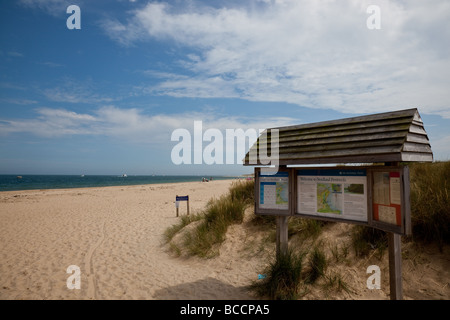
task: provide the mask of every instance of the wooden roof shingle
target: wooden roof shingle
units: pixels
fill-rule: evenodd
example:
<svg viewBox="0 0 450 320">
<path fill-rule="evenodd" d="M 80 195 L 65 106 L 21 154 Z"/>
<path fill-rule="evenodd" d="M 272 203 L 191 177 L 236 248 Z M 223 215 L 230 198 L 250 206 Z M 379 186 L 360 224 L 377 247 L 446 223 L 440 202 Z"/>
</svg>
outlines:
<svg viewBox="0 0 450 320">
<path fill-rule="evenodd" d="M 270 150 L 278 146 L 278 165 L 345 163 L 402 162 L 424 162 L 433 161 L 433 156 L 428 137 L 417 108 L 403 110 L 315 123 L 266 129 L 251 148 L 244 158 L 244 165 L 266 165 L 271 157 Z M 257 161 L 249 155 L 257 154 Z M 278 144 L 276 140 L 276 130 L 278 130 Z M 269 159 L 262 155 L 269 153 Z"/>
</svg>

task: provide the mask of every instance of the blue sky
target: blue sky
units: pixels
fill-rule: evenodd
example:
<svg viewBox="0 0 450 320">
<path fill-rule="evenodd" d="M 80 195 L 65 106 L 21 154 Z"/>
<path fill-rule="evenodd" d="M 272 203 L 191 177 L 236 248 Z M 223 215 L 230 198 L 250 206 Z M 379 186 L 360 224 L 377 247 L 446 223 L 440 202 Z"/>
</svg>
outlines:
<svg viewBox="0 0 450 320">
<path fill-rule="evenodd" d="M 225 134 L 226 129 L 255 129 L 313 122 L 418 107 L 428 133 L 436 160 L 450 160 L 450 2 L 446 0 L 420 1 L 306 1 L 274 0 L 231 1 L 55 0 L 18 0 L 0 2 L 0 174 L 239 174 L 253 171 L 238 163 L 234 165 L 173 165 L 170 152 L 177 142 L 171 141 L 171 133 L 178 127 L 193 131 L 193 121 L 202 121 L 204 129 L 216 128 Z M 68 5 L 78 5 L 81 10 L 81 29 L 69 30 L 66 25 Z M 366 23 L 370 15 L 366 11 L 370 4 L 380 7 L 381 29 L 369 30 Z"/>
</svg>

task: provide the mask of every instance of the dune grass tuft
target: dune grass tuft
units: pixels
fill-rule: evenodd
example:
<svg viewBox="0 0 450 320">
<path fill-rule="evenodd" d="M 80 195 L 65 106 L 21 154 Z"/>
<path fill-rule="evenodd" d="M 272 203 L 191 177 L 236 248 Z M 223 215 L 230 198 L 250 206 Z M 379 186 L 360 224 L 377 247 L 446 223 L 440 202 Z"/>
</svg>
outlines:
<svg viewBox="0 0 450 320">
<path fill-rule="evenodd" d="M 323 250 L 317 244 L 312 251 L 309 257 L 309 271 L 307 272 L 305 282 L 311 284 L 315 283 L 317 279 L 325 275 L 325 271 L 327 266 L 327 261 L 326 256 Z"/>
<path fill-rule="evenodd" d="M 380 230 L 370 227 L 355 225 L 352 230 L 351 237 L 352 243 L 356 256 L 366 256 L 370 254 L 374 249 L 377 250 L 380 259 L 387 248 L 388 244 L 387 235 L 385 231 Z"/>
<path fill-rule="evenodd" d="M 280 255 L 271 261 L 263 272 L 266 276 L 265 278 L 254 282 L 251 284 L 250 289 L 260 296 L 267 296 L 271 299 L 276 300 L 291 300 L 299 298 L 302 281 L 302 276 L 303 262 L 305 254 L 301 253 L 296 253 L 290 249 L 286 253 Z"/>
<path fill-rule="evenodd" d="M 413 240 L 428 243 L 432 242 L 437 243 L 441 251 L 445 243 L 450 243 L 450 161 L 445 162 L 425 163 L 418 163 L 410 165 L 411 204 L 411 214 L 413 233 Z"/>
<path fill-rule="evenodd" d="M 235 181 L 230 188 L 228 193 L 217 199 L 210 199 L 205 209 L 201 212 L 192 216 L 183 216 L 179 223 L 167 229 L 165 233 L 165 239 L 168 244 L 174 236 L 176 234 L 193 221 L 200 221 L 198 225 L 192 230 L 184 234 L 184 238 L 183 245 L 188 254 L 207 258 L 215 256 L 218 252 L 214 247 L 224 241 L 226 236 L 226 232 L 229 226 L 236 223 L 242 223 L 244 217 L 245 209 L 253 202 L 254 186 L 254 181 Z M 177 252 L 181 252 L 181 248 L 177 247 Z"/>
</svg>

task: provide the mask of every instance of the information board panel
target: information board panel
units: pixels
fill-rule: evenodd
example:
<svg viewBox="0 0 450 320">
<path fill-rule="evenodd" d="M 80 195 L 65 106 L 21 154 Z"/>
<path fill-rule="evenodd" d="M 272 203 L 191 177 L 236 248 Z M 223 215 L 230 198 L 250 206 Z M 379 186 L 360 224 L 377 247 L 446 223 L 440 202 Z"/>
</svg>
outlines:
<svg viewBox="0 0 450 320">
<path fill-rule="evenodd" d="M 385 230 L 403 234 L 411 234 L 410 213 L 409 171 L 407 167 L 385 167 L 383 168 L 375 168 L 371 169 L 372 201 L 371 214 L 372 226 Z"/>
<path fill-rule="evenodd" d="M 362 166 L 360 167 L 334 167 L 280 168 L 276 173 L 266 173 L 260 168 L 255 168 L 255 213 L 262 215 L 293 215 L 308 218 L 340 222 L 360 224 L 399 234 L 411 234 L 409 171 L 407 166 Z"/>
<path fill-rule="evenodd" d="M 268 214 L 287 215 L 291 214 L 291 170 L 279 170 L 278 172 L 272 173 L 268 171 L 263 171 L 259 168 L 255 168 L 255 214 Z"/>
<path fill-rule="evenodd" d="M 296 204 L 295 213 L 300 215 L 329 218 L 329 220 L 343 220 L 363 223 L 368 223 L 368 200 L 367 177 L 367 170 L 362 168 L 355 169 L 341 168 L 326 169 L 324 168 L 312 168 L 310 169 L 302 169 L 296 170 Z"/>
</svg>

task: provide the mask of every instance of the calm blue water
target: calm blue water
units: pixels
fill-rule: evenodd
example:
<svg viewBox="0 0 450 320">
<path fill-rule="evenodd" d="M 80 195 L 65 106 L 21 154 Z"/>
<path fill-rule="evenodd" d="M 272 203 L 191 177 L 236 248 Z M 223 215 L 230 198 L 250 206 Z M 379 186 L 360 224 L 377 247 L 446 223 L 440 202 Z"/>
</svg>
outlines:
<svg viewBox="0 0 450 320">
<path fill-rule="evenodd" d="M 120 176 L 96 175 L 87 175 L 83 176 L 75 175 L 23 175 L 21 179 L 14 175 L 0 175 L 0 191 L 32 190 L 37 189 L 50 189 L 73 188 L 116 186 L 139 185 L 149 184 L 168 183 L 202 181 L 202 177 L 198 176 L 132 176 L 124 177 Z M 235 177 L 212 176 L 213 180 L 235 179 Z"/>
</svg>

